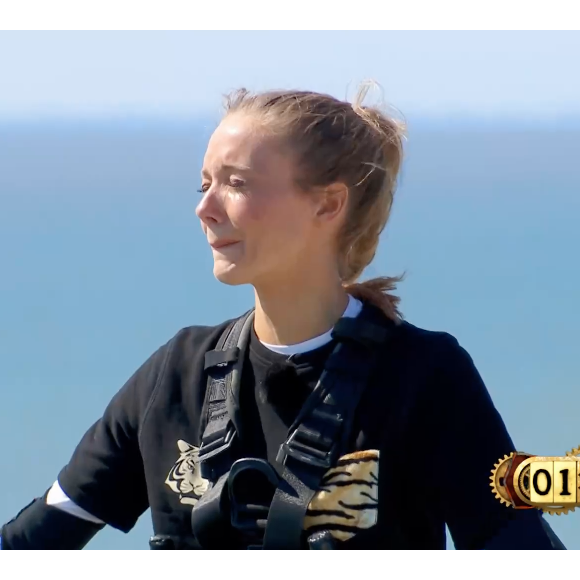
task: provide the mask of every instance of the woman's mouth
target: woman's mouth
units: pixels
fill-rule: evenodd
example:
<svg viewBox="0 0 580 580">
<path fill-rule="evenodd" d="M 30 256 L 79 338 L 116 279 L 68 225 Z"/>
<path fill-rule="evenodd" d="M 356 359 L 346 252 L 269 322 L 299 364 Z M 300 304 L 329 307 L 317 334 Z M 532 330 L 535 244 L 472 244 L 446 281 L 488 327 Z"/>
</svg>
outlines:
<svg viewBox="0 0 580 580">
<path fill-rule="evenodd" d="M 236 240 L 216 240 L 218 241 L 211 242 L 210 245 L 213 249 L 217 250 L 218 249 L 222 249 L 236 244 L 240 242 Z"/>
</svg>

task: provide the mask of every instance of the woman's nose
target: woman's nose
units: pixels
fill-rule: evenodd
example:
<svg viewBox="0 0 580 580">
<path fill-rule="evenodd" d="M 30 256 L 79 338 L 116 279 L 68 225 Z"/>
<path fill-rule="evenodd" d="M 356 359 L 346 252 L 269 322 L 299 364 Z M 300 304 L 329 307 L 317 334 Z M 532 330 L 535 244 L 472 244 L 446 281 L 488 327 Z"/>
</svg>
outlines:
<svg viewBox="0 0 580 580">
<path fill-rule="evenodd" d="M 215 224 L 223 221 L 223 206 L 215 192 L 210 189 L 203 196 L 196 208 L 196 214 L 199 219 L 206 224 Z"/>
</svg>

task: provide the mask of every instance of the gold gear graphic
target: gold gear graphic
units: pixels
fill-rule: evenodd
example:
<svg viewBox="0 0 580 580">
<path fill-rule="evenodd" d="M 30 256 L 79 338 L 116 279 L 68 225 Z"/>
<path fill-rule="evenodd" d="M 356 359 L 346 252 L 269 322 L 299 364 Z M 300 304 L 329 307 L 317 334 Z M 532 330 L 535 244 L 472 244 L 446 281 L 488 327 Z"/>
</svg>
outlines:
<svg viewBox="0 0 580 580">
<path fill-rule="evenodd" d="M 490 485 L 495 497 L 503 504 L 507 506 L 513 506 L 504 484 L 503 479 L 507 472 L 511 459 L 515 456 L 515 452 L 513 452 L 508 455 L 506 455 L 495 465 L 491 472 L 490 481 Z"/>
<path fill-rule="evenodd" d="M 575 506 L 564 506 L 560 507 L 546 507 L 541 508 L 543 512 L 552 515 L 560 515 L 575 511 Z M 570 451 L 566 452 L 566 456 L 576 456 L 580 455 L 580 446 L 574 448 Z"/>
<path fill-rule="evenodd" d="M 518 487 L 525 499 L 529 501 L 530 499 L 530 488 L 529 483 L 530 467 L 529 463 L 521 472 L 518 478 Z"/>
</svg>

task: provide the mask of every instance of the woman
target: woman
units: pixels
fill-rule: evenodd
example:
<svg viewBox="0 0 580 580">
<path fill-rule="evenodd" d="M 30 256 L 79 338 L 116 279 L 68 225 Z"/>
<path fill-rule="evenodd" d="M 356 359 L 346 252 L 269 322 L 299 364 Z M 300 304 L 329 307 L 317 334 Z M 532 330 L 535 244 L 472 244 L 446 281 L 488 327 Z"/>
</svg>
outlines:
<svg viewBox="0 0 580 580">
<path fill-rule="evenodd" d="M 151 547 L 180 548 L 316 547 L 342 549 L 445 548 L 445 523 L 458 549 L 563 548 L 536 509 L 522 512 L 505 507 L 492 495 L 488 479 L 494 463 L 515 448 L 469 355 L 450 334 L 423 330 L 403 321 L 391 292 L 399 279 L 385 278 L 355 283 L 372 259 L 389 216 L 402 156 L 403 129 L 394 119 L 362 104 L 367 88 L 363 87 L 353 105 L 319 93 L 294 91 L 251 94 L 243 90 L 228 98 L 225 117 L 211 138 L 204 160 L 198 216 L 214 257 L 214 276 L 228 285 L 251 284 L 255 290 L 255 309 L 233 326 L 231 320 L 213 327 L 186 327 L 148 359 L 111 401 L 102 418 L 89 429 L 52 488 L 2 528 L 3 549 L 82 548 L 106 523 L 127 533 L 149 506 L 156 535 Z"/>
</svg>

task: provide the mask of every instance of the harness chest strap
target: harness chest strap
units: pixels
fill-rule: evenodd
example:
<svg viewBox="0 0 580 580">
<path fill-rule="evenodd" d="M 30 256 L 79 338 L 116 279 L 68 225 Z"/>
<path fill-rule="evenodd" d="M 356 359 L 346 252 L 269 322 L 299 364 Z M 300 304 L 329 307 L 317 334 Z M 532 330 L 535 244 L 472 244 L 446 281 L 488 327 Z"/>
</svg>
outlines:
<svg viewBox="0 0 580 580">
<path fill-rule="evenodd" d="M 378 316 L 374 308 L 366 305 L 357 319 L 343 318 L 337 324 L 333 332 L 337 345 L 327 361 L 322 376 L 289 431 L 289 436 L 280 449 L 277 460 L 284 467 L 281 479 L 270 508 L 264 539 L 264 549 L 300 549 L 302 545 L 303 524 L 306 511 L 325 474 L 335 463 L 348 444 L 354 413 L 378 357 L 378 345 L 385 342 L 390 330 L 385 324 L 377 325 Z M 239 422 L 237 416 L 241 372 L 253 320 L 253 312 L 250 311 L 227 328 L 214 350 L 206 354 L 206 366 L 209 375 L 206 398 L 207 420 L 199 453 L 203 477 L 215 482 L 229 470 L 234 460 L 231 452 Z"/>
<path fill-rule="evenodd" d="M 388 329 L 369 320 L 369 312 L 364 310 L 358 319 L 344 318 L 337 323 L 333 332 L 337 345 L 329 357 L 318 383 L 290 430 L 290 435 L 280 449 L 277 460 L 284 468 L 279 486 L 275 494 L 270 508 L 264 540 L 264 549 L 302 549 L 303 525 L 308 507 L 328 470 L 334 466 L 341 455 L 347 451 L 355 411 L 377 361 L 379 351 L 378 346 L 386 340 Z"/>
<path fill-rule="evenodd" d="M 238 417 L 238 406 L 236 402 L 239 396 L 242 366 L 253 320 L 253 311 L 250 311 L 233 323 L 225 330 L 213 351 L 209 351 L 205 356 L 205 369 L 208 373 L 208 381 L 205 401 L 207 418 L 202 437 L 202 441 L 199 451 L 199 457 L 202 477 L 214 482 L 222 475 L 228 471 L 231 465 L 231 458 L 227 452 L 231 447 L 240 428 Z"/>
</svg>

